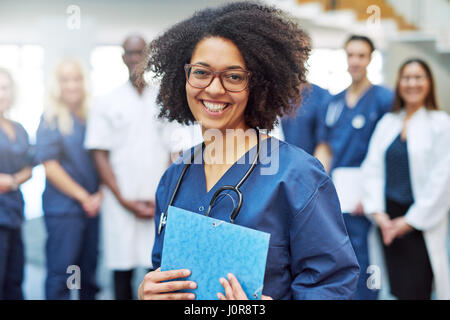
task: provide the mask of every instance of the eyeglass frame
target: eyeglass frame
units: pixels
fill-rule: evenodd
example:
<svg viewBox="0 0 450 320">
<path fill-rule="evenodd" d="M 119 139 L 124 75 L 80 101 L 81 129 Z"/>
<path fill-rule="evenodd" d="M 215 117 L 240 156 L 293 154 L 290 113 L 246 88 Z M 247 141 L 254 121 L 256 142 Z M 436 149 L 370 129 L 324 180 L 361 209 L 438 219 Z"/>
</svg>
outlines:
<svg viewBox="0 0 450 320">
<path fill-rule="evenodd" d="M 221 84 L 224 89 L 229 92 L 241 92 L 248 88 L 248 87 L 252 73 L 250 71 L 239 68 L 233 69 L 227 69 L 220 71 L 215 71 L 211 68 L 210 67 L 199 64 L 185 64 L 184 68 L 185 72 L 186 81 L 193 87 L 199 89 L 204 89 L 211 85 L 211 84 L 217 75 Z M 246 84 L 244 88 L 240 90 L 230 90 L 225 87 L 222 80 L 221 75 L 223 73 L 228 71 L 232 71 L 234 70 L 238 70 L 248 74 L 247 75 L 247 80 Z M 213 76 L 212 77 L 208 85 L 207 85 L 203 87 L 199 87 L 195 86 L 190 83 L 188 73 L 188 69 L 194 67 L 192 66 L 196 66 L 200 67 L 205 68 L 211 71 Z"/>
<path fill-rule="evenodd" d="M 428 80 L 430 78 L 426 75 L 423 75 L 419 76 L 401 76 L 399 80 L 400 82 L 409 83 L 411 79 L 415 80 L 415 81 L 420 83 L 426 81 L 424 80 Z"/>
</svg>

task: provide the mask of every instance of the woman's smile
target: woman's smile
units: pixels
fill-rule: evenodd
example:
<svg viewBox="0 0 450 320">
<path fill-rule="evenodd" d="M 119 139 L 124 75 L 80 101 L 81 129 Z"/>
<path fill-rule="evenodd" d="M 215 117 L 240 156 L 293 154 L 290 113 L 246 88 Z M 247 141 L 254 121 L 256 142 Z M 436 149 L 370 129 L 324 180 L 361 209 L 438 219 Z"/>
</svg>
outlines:
<svg viewBox="0 0 450 320">
<path fill-rule="evenodd" d="M 228 109 L 228 108 L 231 104 L 229 103 L 217 101 L 205 100 L 200 100 L 203 105 L 205 110 L 209 115 L 214 116 L 219 116 L 225 113 Z"/>
</svg>

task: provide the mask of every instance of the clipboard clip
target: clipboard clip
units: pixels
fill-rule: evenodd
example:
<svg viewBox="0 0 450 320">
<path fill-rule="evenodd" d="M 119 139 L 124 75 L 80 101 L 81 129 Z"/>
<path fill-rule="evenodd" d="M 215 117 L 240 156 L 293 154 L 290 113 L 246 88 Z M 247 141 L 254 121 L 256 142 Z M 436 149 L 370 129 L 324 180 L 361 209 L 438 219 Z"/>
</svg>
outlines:
<svg viewBox="0 0 450 320">
<path fill-rule="evenodd" d="M 163 213 L 162 211 L 161 216 L 158 229 L 158 235 L 160 235 L 162 231 L 162 230 L 166 224 L 167 219 L 167 215 L 164 211 Z"/>
<path fill-rule="evenodd" d="M 254 292 L 253 296 L 255 299 L 259 299 L 262 297 L 260 297 L 262 293 L 263 287 L 262 285 L 261 287 L 260 287 Z"/>
</svg>

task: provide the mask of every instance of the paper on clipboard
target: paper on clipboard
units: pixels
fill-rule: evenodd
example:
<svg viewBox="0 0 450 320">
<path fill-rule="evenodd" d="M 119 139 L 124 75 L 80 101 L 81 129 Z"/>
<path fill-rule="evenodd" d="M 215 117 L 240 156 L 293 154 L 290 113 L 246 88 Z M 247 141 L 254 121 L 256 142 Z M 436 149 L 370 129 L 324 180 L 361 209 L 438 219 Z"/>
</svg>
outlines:
<svg viewBox="0 0 450 320">
<path fill-rule="evenodd" d="M 194 292 L 197 300 L 217 300 L 217 292 L 225 292 L 219 281 L 220 277 L 227 278 L 228 273 L 235 274 L 248 298 L 252 300 L 261 299 L 270 234 L 230 223 L 171 206 L 168 211 L 167 222 L 165 229 L 161 263 L 161 271 L 180 269 L 191 269 L 191 275 L 185 279 L 197 282 L 197 290 L 184 290 L 184 292 Z"/>
<path fill-rule="evenodd" d="M 332 180 L 336 189 L 340 203 L 341 207 L 341 211 L 344 213 L 352 213 L 356 208 L 357 204 L 361 201 L 362 191 L 362 179 L 361 170 L 358 166 L 357 168 L 337 168 L 333 170 L 332 175 Z"/>
</svg>

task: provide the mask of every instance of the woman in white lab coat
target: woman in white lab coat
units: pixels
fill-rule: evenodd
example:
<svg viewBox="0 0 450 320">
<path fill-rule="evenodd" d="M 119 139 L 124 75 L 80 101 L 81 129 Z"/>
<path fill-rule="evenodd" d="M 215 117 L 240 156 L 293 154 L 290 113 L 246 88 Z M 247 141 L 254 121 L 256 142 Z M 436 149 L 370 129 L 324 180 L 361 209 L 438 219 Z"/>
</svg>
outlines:
<svg viewBox="0 0 450 320">
<path fill-rule="evenodd" d="M 410 59 L 401 66 L 398 78 L 393 112 L 387 114 L 380 120 L 372 137 L 367 156 L 362 165 L 362 170 L 364 177 L 364 189 L 363 206 L 378 226 L 383 240 L 383 246 L 389 278 L 391 293 L 399 299 L 430 299 L 433 283 L 437 299 L 450 299 L 448 252 L 446 247 L 449 209 L 450 205 L 450 122 L 448 114 L 438 109 L 435 97 L 433 77 L 427 63 L 419 59 Z"/>
</svg>

